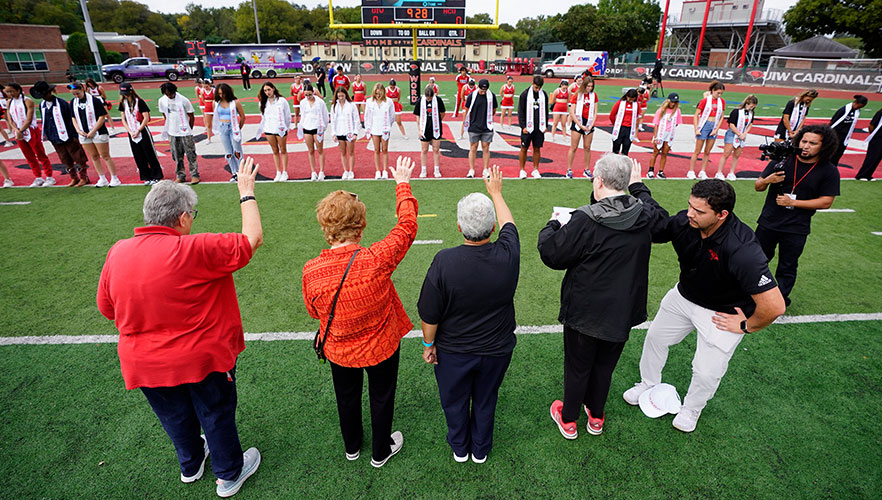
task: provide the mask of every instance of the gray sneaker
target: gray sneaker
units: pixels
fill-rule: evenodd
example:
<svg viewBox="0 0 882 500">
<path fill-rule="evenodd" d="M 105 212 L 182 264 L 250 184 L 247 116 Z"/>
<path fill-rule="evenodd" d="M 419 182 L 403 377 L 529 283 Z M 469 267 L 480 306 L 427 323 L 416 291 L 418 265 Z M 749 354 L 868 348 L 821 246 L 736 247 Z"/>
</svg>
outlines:
<svg viewBox="0 0 882 500">
<path fill-rule="evenodd" d="M 182 472 L 181 477 L 181 481 L 184 483 L 191 483 L 196 481 L 200 479 L 203 475 L 206 461 L 209 455 L 209 448 L 204 434 L 200 436 L 203 440 L 204 446 L 204 457 L 198 471 L 195 475 L 191 476 L 185 476 Z"/>
<path fill-rule="evenodd" d="M 260 464 L 261 458 L 259 451 L 254 446 L 243 453 L 243 466 L 239 476 L 236 480 L 224 480 L 218 479 L 216 491 L 217 495 L 224 498 L 233 496 L 237 493 L 247 479 L 256 472 Z"/>
<path fill-rule="evenodd" d="M 382 467 L 389 459 L 400 451 L 403 445 L 403 436 L 400 431 L 396 431 L 392 433 L 391 438 L 393 441 L 390 454 L 386 458 L 381 461 L 378 461 L 372 458 L 371 463 L 372 467 L 378 468 Z"/>
<path fill-rule="evenodd" d="M 689 433 L 694 431 L 701 413 L 701 410 L 693 410 L 682 407 L 673 420 L 672 425 L 677 429 L 683 432 Z"/>
<path fill-rule="evenodd" d="M 637 383 L 631 388 L 624 392 L 623 399 L 630 405 L 638 405 L 640 395 L 647 390 L 651 389 L 653 386 L 645 383 L 641 381 L 642 382 Z"/>
</svg>

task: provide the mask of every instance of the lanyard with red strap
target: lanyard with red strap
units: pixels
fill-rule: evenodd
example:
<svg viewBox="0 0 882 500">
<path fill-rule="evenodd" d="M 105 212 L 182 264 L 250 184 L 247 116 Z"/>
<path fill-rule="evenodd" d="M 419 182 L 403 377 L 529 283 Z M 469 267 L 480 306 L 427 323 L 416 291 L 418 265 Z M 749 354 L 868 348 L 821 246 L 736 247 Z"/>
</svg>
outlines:
<svg viewBox="0 0 882 500">
<path fill-rule="evenodd" d="M 799 161 L 795 157 L 794 172 L 794 179 L 795 181 L 792 187 L 791 191 L 791 195 L 795 193 L 795 190 L 798 185 L 815 167 L 818 163 L 817 160 L 809 169 L 799 180 L 795 180 L 797 175 L 797 168 Z"/>
</svg>

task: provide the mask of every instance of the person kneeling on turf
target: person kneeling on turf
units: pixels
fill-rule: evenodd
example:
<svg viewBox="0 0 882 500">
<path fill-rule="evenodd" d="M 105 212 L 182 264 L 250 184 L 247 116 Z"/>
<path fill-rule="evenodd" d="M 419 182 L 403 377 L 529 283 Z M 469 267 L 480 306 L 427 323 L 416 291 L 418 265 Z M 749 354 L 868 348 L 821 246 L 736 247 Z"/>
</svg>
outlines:
<svg viewBox="0 0 882 500">
<path fill-rule="evenodd" d="M 441 401 L 448 427 L 447 440 L 452 449 L 455 462 L 466 462 L 470 453 L 474 463 L 484 463 L 492 446 L 494 419 L 499 390 L 516 345 L 514 297 L 518 282 L 520 257 L 519 237 L 511 213 L 502 196 L 502 176 L 498 166 L 493 166 L 484 182 L 492 200 L 479 193 L 472 193 L 462 198 L 457 205 L 457 225 L 465 240 L 463 245 L 443 250 L 435 256 L 423 283 L 418 304 L 422 325 L 424 351 L 423 360 L 433 364 Z M 497 225 L 501 228 L 496 242 L 491 242 L 490 237 Z"/>
<path fill-rule="evenodd" d="M 257 169 L 249 157 L 238 173 L 238 186 L 242 216 L 242 233 L 210 234 L 191 234 L 196 212 L 197 195 L 190 186 L 163 180 L 154 185 L 145 198 L 143 211 L 146 227 L 136 228 L 134 237 L 117 242 L 109 251 L 98 285 L 97 302 L 100 312 L 114 322 L 120 334 L 118 348 L 122 374 L 127 389 L 141 389 L 173 443 L 178 456 L 182 482 L 191 483 L 201 478 L 209 451 L 212 456 L 212 469 L 218 478 L 216 492 L 221 498 L 234 495 L 259 466 L 261 457 L 256 447 L 242 452 L 235 421 L 237 398 L 235 377 L 237 356 L 245 349 L 243 330 L 232 273 L 248 264 L 254 252 L 263 242 L 262 226 L 254 192 Z"/>
</svg>

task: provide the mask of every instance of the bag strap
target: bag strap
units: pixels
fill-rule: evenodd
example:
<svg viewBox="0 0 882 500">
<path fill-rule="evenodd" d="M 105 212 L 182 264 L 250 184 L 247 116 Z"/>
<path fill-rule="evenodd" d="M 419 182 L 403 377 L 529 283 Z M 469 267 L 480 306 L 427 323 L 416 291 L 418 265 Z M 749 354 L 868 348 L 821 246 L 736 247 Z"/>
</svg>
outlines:
<svg viewBox="0 0 882 500">
<path fill-rule="evenodd" d="M 356 256 L 361 248 L 357 248 L 351 257 L 349 262 L 345 270 L 339 286 L 336 292 L 333 300 L 331 309 L 326 327 L 325 333 L 321 341 L 319 346 L 322 351 L 333 320 L 335 315 L 336 305 L 344 282 L 353 263 Z"/>
</svg>

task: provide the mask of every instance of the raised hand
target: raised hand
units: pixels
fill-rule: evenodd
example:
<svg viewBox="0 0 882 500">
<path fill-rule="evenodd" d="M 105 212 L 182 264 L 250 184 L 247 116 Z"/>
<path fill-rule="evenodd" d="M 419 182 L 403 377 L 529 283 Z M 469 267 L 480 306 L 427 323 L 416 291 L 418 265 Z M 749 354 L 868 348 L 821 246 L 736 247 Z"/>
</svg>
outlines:
<svg viewBox="0 0 882 500">
<path fill-rule="evenodd" d="M 493 165 L 490 170 L 488 176 L 484 177 L 484 181 L 488 194 L 492 197 L 496 195 L 501 195 L 502 191 L 502 180 L 503 176 L 498 166 L 499 165 Z"/>
<path fill-rule="evenodd" d="M 399 156 L 397 160 L 395 168 L 389 167 L 389 169 L 393 177 L 397 184 L 404 183 L 409 183 L 414 166 L 414 162 L 411 158 L 403 156 Z"/>
<path fill-rule="evenodd" d="M 632 165 L 631 173 L 630 178 L 629 185 L 635 183 L 642 181 L 642 168 L 639 162 L 634 158 L 630 158 Z"/>
<path fill-rule="evenodd" d="M 254 195 L 254 187 L 259 165 L 254 164 L 254 158 L 249 156 L 242 163 L 237 174 L 237 184 L 239 191 L 240 197 Z"/>
</svg>

